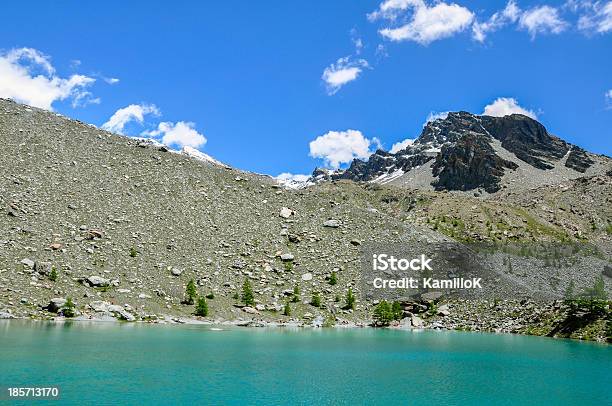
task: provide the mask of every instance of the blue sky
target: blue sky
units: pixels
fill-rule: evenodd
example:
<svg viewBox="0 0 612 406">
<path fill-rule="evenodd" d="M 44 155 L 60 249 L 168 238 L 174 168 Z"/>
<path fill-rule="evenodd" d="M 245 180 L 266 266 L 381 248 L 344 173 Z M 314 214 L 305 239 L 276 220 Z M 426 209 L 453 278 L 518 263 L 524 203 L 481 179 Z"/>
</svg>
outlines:
<svg viewBox="0 0 612 406">
<path fill-rule="evenodd" d="M 189 144 L 232 166 L 261 173 L 310 173 L 315 166 L 342 166 L 353 157 L 365 157 L 380 144 L 388 150 L 395 143 L 418 136 L 427 117 L 432 113 L 461 110 L 482 114 L 488 104 L 493 115 L 520 110 L 534 115 L 554 134 L 594 152 L 612 155 L 612 2 L 480 1 L 435 2 L 419 0 L 361 1 L 339 0 L 299 2 L 118 2 L 13 2 L 0 4 L 3 23 L 0 27 L 0 96 L 38 104 L 74 118 L 131 135 L 147 134 L 180 147 Z M 114 113 L 131 105 L 135 106 L 110 120 Z M 46 82 L 32 82 L 39 74 Z"/>
</svg>

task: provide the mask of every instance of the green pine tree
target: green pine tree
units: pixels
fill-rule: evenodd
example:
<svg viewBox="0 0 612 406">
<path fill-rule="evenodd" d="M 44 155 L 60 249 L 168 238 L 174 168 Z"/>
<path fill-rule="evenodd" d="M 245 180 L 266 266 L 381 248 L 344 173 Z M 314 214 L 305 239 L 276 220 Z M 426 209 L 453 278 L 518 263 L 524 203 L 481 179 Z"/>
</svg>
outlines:
<svg viewBox="0 0 612 406">
<path fill-rule="evenodd" d="M 330 276 L 329 279 L 329 284 L 332 285 L 336 285 L 337 283 L 337 275 L 336 271 L 332 271 Z"/>
<path fill-rule="evenodd" d="M 130 257 L 136 257 L 138 253 L 135 247 L 131 247 L 129 253 Z"/>
<path fill-rule="evenodd" d="M 195 315 L 198 316 L 204 317 L 208 316 L 208 307 L 207 302 L 205 297 L 199 297 L 197 301 L 197 303 L 195 311 Z"/>
<path fill-rule="evenodd" d="M 386 300 L 382 300 L 375 308 L 373 314 L 373 318 L 376 325 L 381 326 L 388 326 L 394 318 L 392 307 Z"/>
<path fill-rule="evenodd" d="M 313 292 L 311 302 L 310 304 L 315 307 L 321 307 L 321 298 L 319 293 L 317 292 Z"/>
<path fill-rule="evenodd" d="M 283 315 L 287 316 L 291 316 L 291 308 L 289 302 L 287 302 L 284 307 L 283 314 Z"/>
<path fill-rule="evenodd" d="M 52 266 L 51 271 L 49 277 L 50 280 L 55 282 L 58 279 L 58 275 L 57 270 L 55 266 Z"/>
<path fill-rule="evenodd" d="M 76 314 L 75 310 L 75 306 L 71 298 L 69 297 L 68 297 L 62 309 L 62 313 L 65 317 L 70 318 L 75 316 Z"/>
<path fill-rule="evenodd" d="M 191 279 L 188 283 L 186 289 L 186 301 L 185 299 L 186 304 L 190 304 L 190 305 L 194 304 L 195 300 L 197 296 L 197 291 L 195 283 L 193 279 Z"/>
<path fill-rule="evenodd" d="M 399 301 L 395 301 L 392 303 L 392 307 L 393 319 L 396 320 L 401 320 L 403 315 L 403 311 L 401 305 Z"/>
<path fill-rule="evenodd" d="M 294 287 L 293 291 L 293 295 L 291 301 L 295 303 L 299 302 L 300 294 L 300 289 L 298 285 L 296 284 Z"/>
<path fill-rule="evenodd" d="M 355 296 L 353 293 L 352 288 L 349 288 L 347 292 L 346 298 L 346 302 L 345 309 L 349 309 L 354 310 L 355 308 L 356 297 Z"/>
<path fill-rule="evenodd" d="M 248 306 L 252 306 L 255 305 L 254 294 L 249 280 L 247 279 L 246 278 L 242 288 L 242 298 L 241 298 L 243 303 Z"/>
</svg>

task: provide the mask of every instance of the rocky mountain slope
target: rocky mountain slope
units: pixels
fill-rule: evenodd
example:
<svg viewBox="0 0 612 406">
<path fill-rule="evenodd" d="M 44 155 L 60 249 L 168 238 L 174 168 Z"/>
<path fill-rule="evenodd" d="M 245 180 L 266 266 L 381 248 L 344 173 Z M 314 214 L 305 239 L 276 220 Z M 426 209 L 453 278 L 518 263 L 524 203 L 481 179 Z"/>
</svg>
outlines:
<svg viewBox="0 0 612 406">
<path fill-rule="evenodd" d="M 503 188 L 510 188 L 514 191 L 528 189 L 543 185 L 557 184 L 561 181 L 586 176 L 599 175 L 610 169 L 612 162 L 610 158 L 589 153 L 552 135 L 538 122 L 528 117 L 518 114 L 501 117 L 479 116 L 464 112 L 450 112 L 446 118 L 441 118 L 428 122 L 420 135 L 411 145 L 395 153 L 379 150 L 366 161 L 354 160 L 348 169 L 333 172 L 317 169 L 313 174 L 312 181 L 346 179 L 420 188 L 428 190 L 471 191 L 478 193 L 494 193 Z"/>
<path fill-rule="evenodd" d="M 199 295 L 208 295 L 209 316 L 199 321 L 248 325 L 369 325 L 377 299 L 366 297 L 362 289 L 363 273 L 361 261 L 364 247 L 377 244 L 411 246 L 444 243 L 589 243 L 599 252 L 592 269 L 575 269 L 556 258 L 552 269 L 546 258 L 527 260 L 511 255 L 500 257 L 496 277 L 501 287 L 533 286 L 559 297 L 572 281 L 579 288 L 591 285 L 596 278 L 604 274 L 607 290 L 612 284 L 603 263 L 610 258 L 612 233 L 612 173 L 589 176 L 590 165 L 578 180 L 566 180 L 560 185 L 519 193 L 504 189 L 487 200 L 460 194 L 339 180 L 299 190 L 282 189 L 274 179 L 234 169 L 194 151 L 173 152 L 157 144 L 110 133 L 52 113 L 0 99 L 0 296 L 0 317 L 50 318 L 59 315 L 70 297 L 80 318 L 113 318 L 150 321 L 195 320 L 193 305 L 183 303 L 188 282 L 194 279 Z M 402 326 L 521 332 L 548 334 L 568 309 L 556 301 L 540 303 L 519 292 L 494 302 L 490 299 L 442 303 L 439 298 L 405 298 Z M 600 339 L 605 336 L 606 323 L 599 318 L 564 335 Z M 253 286 L 255 305 L 245 306 L 239 295 L 246 279 Z M 557 140 L 555 156 L 571 154 L 572 148 Z M 356 294 L 356 305 L 351 309 L 345 302 L 349 288 Z M 504 172 L 510 170 L 500 156 L 499 164 Z M 548 162 L 539 152 L 532 160 Z M 321 298 L 318 307 L 312 304 L 313 295 Z M 554 278 L 542 280 L 542 270 Z M 292 315 L 282 314 L 288 304 Z"/>
</svg>

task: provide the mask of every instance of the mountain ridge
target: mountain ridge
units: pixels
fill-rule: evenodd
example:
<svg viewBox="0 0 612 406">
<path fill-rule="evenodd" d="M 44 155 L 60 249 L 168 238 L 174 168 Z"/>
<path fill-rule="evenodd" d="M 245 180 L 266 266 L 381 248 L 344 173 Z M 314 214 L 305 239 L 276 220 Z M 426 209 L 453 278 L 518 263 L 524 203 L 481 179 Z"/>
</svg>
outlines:
<svg viewBox="0 0 612 406">
<path fill-rule="evenodd" d="M 612 162 L 609 157 L 590 153 L 549 133 L 542 124 L 531 118 L 520 114 L 515 114 L 499 117 L 479 115 L 461 111 L 448 113 L 446 117 L 430 121 L 424 127 L 420 135 L 409 145 L 394 153 L 379 149 L 366 160 L 354 159 L 348 168 L 331 172 L 317 168 L 313 172 L 310 182 L 344 179 L 363 182 L 388 183 L 410 187 L 452 191 L 472 191 L 494 193 L 507 186 L 505 179 L 509 173 L 521 167 L 528 169 L 538 182 L 532 182 L 528 186 L 535 187 L 560 181 L 557 177 L 548 175 L 562 171 L 565 179 L 597 175 L 605 172 Z M 420 174 L 421 178 L 432 177 L 424 182 L 401 182 L 426 164 L 430 166 Z"/>
</svg>

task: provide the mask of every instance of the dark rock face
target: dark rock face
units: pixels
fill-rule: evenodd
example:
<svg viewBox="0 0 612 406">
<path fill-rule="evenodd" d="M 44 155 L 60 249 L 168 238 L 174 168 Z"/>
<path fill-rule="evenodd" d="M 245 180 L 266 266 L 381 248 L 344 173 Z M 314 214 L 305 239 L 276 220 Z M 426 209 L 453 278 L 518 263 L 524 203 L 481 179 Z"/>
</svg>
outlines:
<svg viewBox="0 0 612 406">
<path fill-rule="evenodd" d="M 556 137 L 550 135 L 540 123 L 526 116 L 518 114 L 508 115 L 510 116 L 499 117 L 481 116 L 483 126 L 491 136 L 501 141 L 502 147 L 513 153 L 520 159 L 539 169 L 552 169 L 553 165 L 546 160 L 558 160 L 564 156 L 568 152 L 570 145 Z"/>
<path fill-rule="evenodd" d="M 499 183 L 504 173 L 504 168 L 515 169 L 519 166 L 513 162 L 505 160 L 496 155 L 486 136 L 478 133 L 471 133 L 465 135 L 453 144 L 443 147 L 432 168 L 434 176 L 440 177 L 433 185 L 436 190 L 471 190 L 481 187 L 491 194 L 500 189 Z"/>
<path fill-rule="evenodd" d="M 401 155 L 399 151 L 396 155 L 382 150 L 378 150 L 366 161 L 355 159 L 347 170 L 335 173 L 331 175 L 331 179 L 335 180 L 340 179 L 347 179 L 355 181 L 369 181 L 375 179 L 380 176 L 400 169 L 406 172 L 415 167 L 423 165 L 435 157 L 423 154 Z"/>
<path fill-rule="evenodd" d="M 408 172 L 433 160 L 432 175 L 438 178 L 431 185 L 437 190 L 470 190 L 482 188 L 492 193 L 500 189 L 500 182 L 506 170 L 515 170 L 519 165 L 498 155 L 494 145 L 499 145 L 518 159 L 538 169 L 546 171 L 553 168 L 567 155 L 565 166 L 583 174 L 594 162 L 584 150 L 568 143 L 548 133 L 542 124 L 524 115 L 514 114 L 502 117 L 480 116 L 461 111 L 448 113 L 446 117 L 428 122 L 417 139 L 410 145 L 395 153 L 378 150 L 366 161 L 355 159 L 345 171 L 339 170 L 332 172 L 316 169 L 312 176 L 314 180 L 329 180 L 346 179 L 356 181 L 369 181 L 391 179 L 388 175 Z"/>
<path fill-rule="evenodd" d="M 385 173 L 388 166 L 393 165 L 394 155 L 388 152 L 379 149 L 366 161 L 354 159 L 349 168 L 337 177 L 337 179 L 349 179 L 355 181 L 367 181 L 373 178 L 378 174 Z"/>
<path fill-rule="evenodd" d="M 473 133 L 484 132 L 479 117 L 464 111 L 458 112 L 451 112 L 443 119 L 438 119 L 430 122 L 426 125 L 415 143 L 422 144 L 442 144 L 446 142 L 456 142 L 467 132 L 475 132 Z"/>
<path fill-rule="evenodd" d="M 594 164 L 594 161 L 587 155 L 586 151 L 579 147 L 573 146 L 566 161 L 565 166 L 569 168 L 573 169 L 579 172 L 584 173 L 590 166 Z"/>
<path fill-rule="evenodd" d="M 397 160 L 398 163 L 397 166 L 406 172 L 415 167 L 417 167 L 425 164 L 434 158 L 433 156 L 422 154 L 415 154 L 417 155 L 405 156 L 400 156 Z"/>
</svg>

